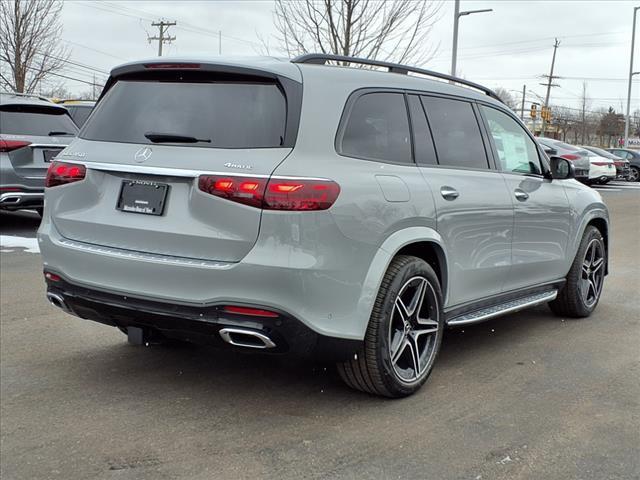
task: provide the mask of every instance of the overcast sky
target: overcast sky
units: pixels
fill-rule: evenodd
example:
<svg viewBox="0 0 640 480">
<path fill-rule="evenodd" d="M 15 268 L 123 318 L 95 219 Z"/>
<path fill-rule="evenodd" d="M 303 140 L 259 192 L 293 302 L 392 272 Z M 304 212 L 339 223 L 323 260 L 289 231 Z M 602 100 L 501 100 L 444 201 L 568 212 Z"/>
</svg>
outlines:
<svg viewBox="0 0 640 480">
<path fill-rule="evenodd" d="M 492 8 L 493 12 L 465 16 L 460 19 L 458 74 L 491 87 L 503 86 L 520 99 L 523 85 L 539 95 L 546 93 L 540 75 L 548 73 L 552 57 L 554 36 L 562 41 L 557 53 L 555 74 L 564 78 L 556 81 L 560 86 L 552 89 L 551 103 L 578 107 L 582 81 L 586 81 L 591 110 L 612 105 L 618 112 L 626 108 L 626 98 L 633 10 L 640 1 L 530 1 L 462 0 L 461 10 Z M 270 38 L 274 33 L 271 0 L 251 1 L 124 1 L 66 0 L 63 11 L 63 39 L 71 50 L 71 59 L 84 67 L 69 64 L 61 74 L 91 82 L 94 72 L 100 82 L 113 66 L 126 61 L 156 56 L 157 42 L 149 44 L 146 34 L 155 35 L 158 31 L 150 23 L 161 18 L 177 21 L 177 26 L 170 28 L 169 33 L 177 37 L 174 43 L 165 46 L 165 55 L 218 55 L 218 31 L 222 32 L 222 55 L 254 55 L 260 52 L 260 38 Z M 453 1 L 445 1 L 431 36 L 434 45 L 439 45 L 437 55 L 423 67 L 448 73 L 450 68 L 453 14 Z M 632 110 L 640 107 L 640 74 L 632 88 Z M 88 85 L 69 80 L 66 86 L 75 93 L 90 89 Z M 636 58 L 635 70 L 640 70 L 640 58 Z M 535 100 L 534 95 L 527 95 L 527 102 Z"/>
</svg>

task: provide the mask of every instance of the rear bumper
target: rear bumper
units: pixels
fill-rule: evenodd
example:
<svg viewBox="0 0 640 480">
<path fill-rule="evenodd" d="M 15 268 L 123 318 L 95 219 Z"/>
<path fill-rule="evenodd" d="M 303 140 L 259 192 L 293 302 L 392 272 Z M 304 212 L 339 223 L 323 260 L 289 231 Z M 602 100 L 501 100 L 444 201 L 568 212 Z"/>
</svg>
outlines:
<svg viewBox="0 0 640 480">
<path fill-rule="evenodd" d="M 37 235 L 45 270 L 58 274 L 71 284 L 102 292 L 169 304 L 197 308 L 219 304 L 258 305 L 270 310 L 285 312 L 319 335 L 354 340 L 362 340 L 367 326 L 375 293 L 364 288 L 373 256 L 379 251 L 375 246 L 359 245 L 359 249 L 345 244 L 347 239 L 330 234 L 306 249 L 287 238 L 275 242 L 275 233 L 296 235 L 297 229 L 277 226 L 274 235 L 266 235 L 267 227 L 250 253 L 239 262 L 224 262 L 193 259 L 125 250 L 68 240 L 59 233 L 46 210 Z M 321 232 L 333 232 L 333 227 L 322 225 Z M 300 218 L 314 220 L 311 215 Z"/>
<path fill-rule="evenodd" d="M 600 166 L 592 164 L 589 171 L 589 179 L 592 180 L 611 179 L 615 179 L 617 175 L 616 168 L 610 168 L 606 166 Z"/>
<path fill-rule="evenodd" d="M 9 210 L 14 210 L 32 208 L 42 208 L 44 204 L 44 192 L 4 192 L 0 194 L 0 209 Z"/>
<path fill-rule="evenodd" d="M 286 312 L 278 311 L 275 318 L 246 316 L 225 312 L 222 307 L 224 302 L 199 306 L 187 306 L 138 298 L 82 287 L 63 279 L 56 281 L 47 280 L 47 295 L 54 304 L 69 313 L 81 318 L 124 329 L 134 327 L 142 329 L 150 339 L 160 334 L 164 338 L 177 339 L 199 344 L 207 344 L 223 348 L 272 354 L 289 354 L 297 356 L 332 361 L 343 361 L 358 351 L 361 342 L 320 335 Z M 253 333 L 269 340 L 264 342 L 269 346 L 237 346 L 229 343 L 227 331 Z M 250 305 L 256 309 L 262 306 Z"/>
</svg>

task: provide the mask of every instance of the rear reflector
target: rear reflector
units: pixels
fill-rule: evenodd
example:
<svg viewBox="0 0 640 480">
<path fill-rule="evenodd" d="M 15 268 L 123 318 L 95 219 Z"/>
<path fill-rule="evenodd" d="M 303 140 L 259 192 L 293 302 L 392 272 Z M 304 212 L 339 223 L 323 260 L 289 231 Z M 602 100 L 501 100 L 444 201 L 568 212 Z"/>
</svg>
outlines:
<svg viewBox="0 0 640 480">
<path fill-rule="evenodd" d="M 21 192 L 22 190 L 22 188 L 18 187 L 0 187 L 0 192 Z"/>
<path fill-rule="evenodd" d="M 224 306 L 223 311 L 227 313 L 242 315 L 275 318 L 279 316 L 277 313 L 270 311 L 266 310 L 247 307 L 235 306 Z"/>
<path fill-rule="evenodd" d="M 59 275 L 49 272 L 44 272 L 44 275 L 46 279 L 53 282 L 57 282 L 61 280 L 61 278 Z"/>
<path fill-rule="evenodd" d="M 10 140 L 0 139 L 0 152 L 10 152 L 17 149 L 25 147 L 31 144 L 31 142 L 14 140 Z"/>
<path fill-rule="evenodd" d="M 86 174 L 86 167 L 83 165 L 73 164 L 55 161 L 51 163 L 48 169 L 44 186 L 48 188 L 71 183 L 79 181 L 84 179 Z"/>
<path fill-rule="evenodd" d="M 560 157 L 571 161 L 577 160 L 581 157 L 580 156 L 573 154 L 565 154 Z"/>
<path fill-rule="evenodd" d="M 152 63 L 150 64 L 145 64 L 144 67 L 148 69 L 200 69 L 200 63 Z"/>
<path fill-rule="evenodd" d="M 592 165 L 599 166 L 606 166 L 611 165 L 607 162 L 591 162 Z"/>
<path fill-rule="evenodd" d="M 312 211 L 325 210 L 331 207 L 340 193 L 340 188 L 338 184 L 330 180 L 269 179 L 248 177 L 229 177 L 205 175 L 199 177 L 198 185 L 200 190 L 213 195 L 250 206 L 267 210 L 306 211 Z"/>
</svg>

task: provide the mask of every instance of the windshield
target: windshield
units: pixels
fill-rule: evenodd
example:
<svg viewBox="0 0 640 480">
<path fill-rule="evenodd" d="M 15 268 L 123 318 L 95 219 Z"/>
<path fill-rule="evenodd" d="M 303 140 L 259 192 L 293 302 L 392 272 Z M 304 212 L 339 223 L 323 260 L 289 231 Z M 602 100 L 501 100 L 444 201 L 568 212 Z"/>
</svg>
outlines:
<svg viewBox="0 0 640 480">
<path fill-rule="evenodd" d="M 59 134 L 69 133 L 76 135 L 78 130 L 65 109 L 55 107 L 19 105 L 4 105 L 0 107 L 0 133 L 19 135 L 42 136 L 47 136 L 52 132 Z"/>
<path fill-rule="evenodd" d="M 145 80 L 119 80 L 108 92 L 82 130 L 81 137 L 91 140 L 147 144 L 152 143 L 147 134 L 151 132 L 211 140 L 211 142 L 183 144 L 198 147 L 241 148 L 256 148 L 277 147 L 282 145 L 286 126 L 286 100 L 278 85 L 272 82 L 206 81 L 197 82 Z"/>
</svg>

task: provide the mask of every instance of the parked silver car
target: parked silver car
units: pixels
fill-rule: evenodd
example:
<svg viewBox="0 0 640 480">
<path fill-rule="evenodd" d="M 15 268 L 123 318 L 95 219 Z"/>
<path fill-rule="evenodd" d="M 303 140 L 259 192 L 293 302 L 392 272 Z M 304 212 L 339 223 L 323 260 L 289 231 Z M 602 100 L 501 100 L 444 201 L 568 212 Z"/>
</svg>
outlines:
<svg viewBox="0 0 640 480">
<path fill-rule="evenodd" d="M 396 64 L 322 55 L 308 55 L 289 61 L 273 59 L 152 59 L 115 67 L 91 116 L 74 142 L 48 170 L 45 215 L 39 231 L 49 301 L 72 314 L 120 328 L 135 343 L 175 339 L 212 343 L 243 350 L 320 356 L 337 360 L 339 373 L 350 387 L 394 398 L 414 393 L 426 380 L 436 359 L 445 327 L 466 325 L 546 302 L 557 315 L 587 317 L 598 304 L 608 266 L 608 213 L 599 193 L 573 180 L 573 163 L 558 157 L 548 158 L 523 124 L 489 89 L 464 80 Z M 389 72 L 327 65 L 327 61 L 372 64 Z M 429 76 L 457 82 L 460 86 L 424 78 Z"/>
<path fill-rule="evenodd" d="M 51 161 L 71 140 L 77 133 L 78 129 L 64 107 L 56 105 L 45 98 L 27 95 L 0 93 L 0 209 L 4 210 L 35 209 L 41 213 L 43 205 L 45 176 Z"/>
</svg>

